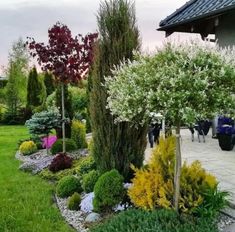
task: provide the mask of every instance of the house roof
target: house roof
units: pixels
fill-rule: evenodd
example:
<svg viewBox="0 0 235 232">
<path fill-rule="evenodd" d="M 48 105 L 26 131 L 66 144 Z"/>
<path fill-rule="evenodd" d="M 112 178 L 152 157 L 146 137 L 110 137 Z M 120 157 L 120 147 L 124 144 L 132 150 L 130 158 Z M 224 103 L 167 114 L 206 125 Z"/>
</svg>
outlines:
<svg viewBox="0 0 235 232">
<path fill-rule="evenodd" d="M 230 10 L 235 9 L 235 0 L 190 0 L 180 8 L 160 22 L 159 26 L 161 27 L 157 30 L 162 30 L 164 31 L 171 28 L 198 20 L 207 18 L 215 16 L 221 14 Z"/>
</svg>

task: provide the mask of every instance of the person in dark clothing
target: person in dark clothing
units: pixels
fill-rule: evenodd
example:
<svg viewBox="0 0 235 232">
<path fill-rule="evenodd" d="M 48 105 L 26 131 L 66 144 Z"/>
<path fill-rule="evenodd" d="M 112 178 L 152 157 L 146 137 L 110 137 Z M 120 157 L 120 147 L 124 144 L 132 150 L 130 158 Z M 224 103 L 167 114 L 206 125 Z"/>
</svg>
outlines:
<svg viewBox="0 0 235 232">
<path fill-rule="evenodd" d="M 159 143 L 159 139 L 161 127 L 161 124 L 157 123 L 155 123 L 153 131 L 154 143 L 158 143 L 157 144 Z"/>
<path fill-rule="evenodd" d="M 151 123 L 149 126 L 148 131 L 148 138 L 150 145 L 151 148 L 153 148 L 154 142 L 154 133 L 153 135 L 154 129 L 154 124 Z"/>
</svg>

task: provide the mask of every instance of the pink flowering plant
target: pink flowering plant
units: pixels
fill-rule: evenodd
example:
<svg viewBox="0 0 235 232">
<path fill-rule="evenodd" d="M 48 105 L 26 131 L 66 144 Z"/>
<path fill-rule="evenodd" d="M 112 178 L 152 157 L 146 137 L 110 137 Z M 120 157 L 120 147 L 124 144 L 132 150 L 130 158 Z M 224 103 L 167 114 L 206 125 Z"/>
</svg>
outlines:
<svg viewBox="0 0 235 232">
<path fill-rule="evenodd" d="M 55 142 L 57 141 L 57 137 L 54 135 L 52 135 L 47 137 L 42 138 L 42 147 L 46 149 L 50 149 Z"/>
</svg>

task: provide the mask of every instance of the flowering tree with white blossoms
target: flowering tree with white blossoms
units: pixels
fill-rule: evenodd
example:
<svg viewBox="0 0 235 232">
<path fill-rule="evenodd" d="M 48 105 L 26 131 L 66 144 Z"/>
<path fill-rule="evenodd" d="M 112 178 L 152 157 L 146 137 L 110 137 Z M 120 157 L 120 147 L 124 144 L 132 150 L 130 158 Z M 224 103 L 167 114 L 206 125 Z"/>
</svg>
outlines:
<svg viewBox="0 0 235 232">
<path fill-rule="evenodd" d="M 144 124 L 150 121 L 151 112 L 161 113 L 165 117 L 171 121 L 176 128 L 176 136 L 177 140 L 176 153 L 175 178 L 174 182 L 175 188 L 174 205 L 177 212 L 180 193 L 180 182 L 181 160 L 180 144 L 179 140 L 180 132 L 180 126 L 183 124 L 194 124 L 196 120 L 211 117 L 218 113 L 235 111 L 235 102 L 232 95 L 235 91 L 235 63 L 233 59 L 232 51 L 227 51 L 205 46 L 201 47 L 194 43 L 190 45 L 175 46 L 171 44 L 167 44 L 153 56 L 142 56 L 138 55 L 137 60 L 126 64 L 122 64 L 113 70 L 113 78 L 106 77 L 106 86 L 108 93 L 107 106 L 116 117 L 116 121 L 128 121 L 134 124 Z"/>
</svg>

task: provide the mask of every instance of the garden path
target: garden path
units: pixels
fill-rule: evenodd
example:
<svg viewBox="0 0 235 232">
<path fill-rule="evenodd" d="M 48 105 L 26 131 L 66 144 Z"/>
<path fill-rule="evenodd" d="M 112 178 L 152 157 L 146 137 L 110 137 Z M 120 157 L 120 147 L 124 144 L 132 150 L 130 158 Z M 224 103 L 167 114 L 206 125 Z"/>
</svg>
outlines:
<svg viewBox="0 0 235 232">
<path fill-rule="evenodd" d="M 206 141 L 204 144 L 203 142 L 199 143 L 197 138 L 195 135 L 195 140 L 193 143 L 191 140 L 191 132 L 187 129 L 181 129 L 181 138 L 182 136 L 181 142 L 182 154 L 183 162 L 185 159 L 188 163 L 192 162 L 196 160 L 200 160 L 204 168 L 216 176 L 219 182 L 219 187 L 223 190 L 230 191 L 230 201 L 235 208 L 235 148 L 231 151 L 222 151 L 218 143 L 218 139 L 212 139 L 212 135 L 211 130 L 206 137 Z M 151 152 L 151 148 L 147 147 L 145 154 L 145 160 L 149 159 Z"/>
</svg>

